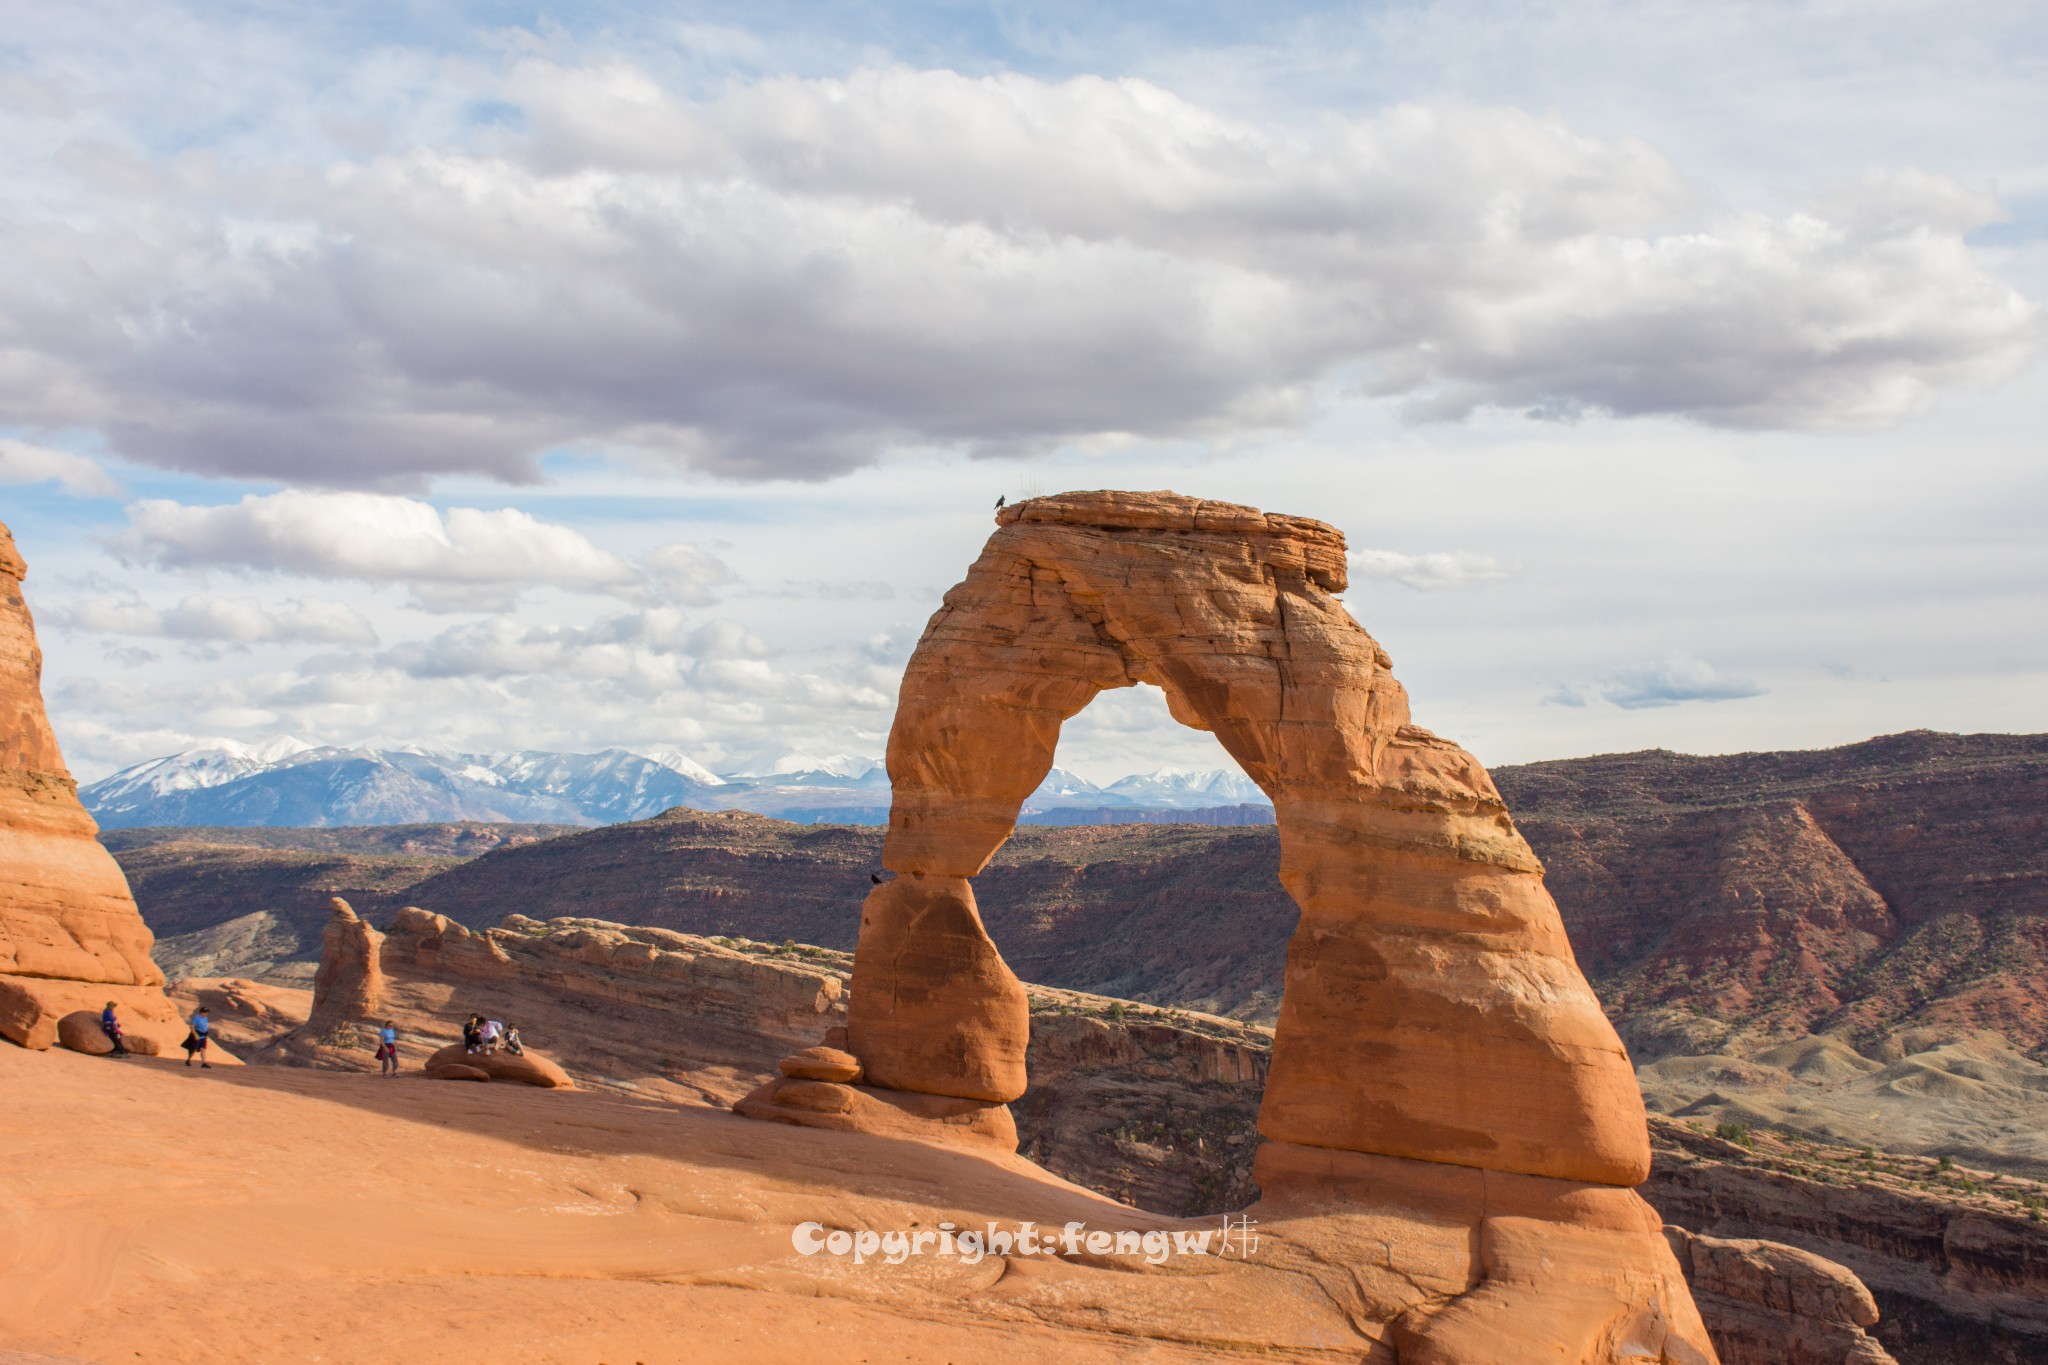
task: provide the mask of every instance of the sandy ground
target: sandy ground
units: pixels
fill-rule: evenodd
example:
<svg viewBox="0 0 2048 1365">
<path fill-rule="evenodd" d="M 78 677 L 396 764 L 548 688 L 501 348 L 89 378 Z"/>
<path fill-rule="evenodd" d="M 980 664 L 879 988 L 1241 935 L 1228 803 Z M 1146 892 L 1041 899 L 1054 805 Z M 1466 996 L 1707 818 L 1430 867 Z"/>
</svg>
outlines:
<svg viewBox="0 0 2048 1365">
<path fill-rule="evenodd" d="M 1013 1359 L 1171 1362 L 1247 1358 L 1356 1361 L 1374 1356 L 1377 1328 L 1354 1323 L 1287 1260 L 1186 1258 L 1155 1271 L 1134 1263 L 992 1258 L 975 1267 L 931 1256 L 894 1267 L 795 1254 L 790 1230 L 805 1219 L 852 1230 L 1082 1220 L 1097 1228 L 1193 1227 L 1127 1209 L 1027 1165 L 900 1142 L 753 1122 L 710 1109 L 669 1107 L 625 1096 L 278 1068 L 186 1069 L 176 1062 L 0 1048 L 0 1359 L 10 1350 L 116 1362 L 421 1362 L 588 1365 L 794 1360 L 940 1362 Z"/>
</svg>

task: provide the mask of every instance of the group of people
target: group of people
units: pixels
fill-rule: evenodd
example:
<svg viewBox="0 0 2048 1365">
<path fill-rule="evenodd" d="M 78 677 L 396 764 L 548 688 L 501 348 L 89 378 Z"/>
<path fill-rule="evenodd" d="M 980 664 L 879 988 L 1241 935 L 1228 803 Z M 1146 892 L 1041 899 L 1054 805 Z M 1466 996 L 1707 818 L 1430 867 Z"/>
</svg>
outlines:
<svg viewBox="0 0 2048 1365">
<path fill-rule="evenodd" d="M 212 1069 L 206 1057 L 211 1035 L 211 1023 L 208 1011 L 202 1006 L 190 1017 L 188 1034 L 182 1045 L 187 1055 L 185 1065 L 189 1067 L 196 1057 L 203 1069 Z M 116 1002 L 110 1000 L 106 1003 L 100 1018 L 101 1029 L 112 1044 L 112 1056 L 125 1057 L 132 1055 L 124 1040 L 123 1028 L 118 1017 Z"/>
<path fill-rule="evenodd" d="M 517 1028 L 496 1020 L 489 1020 L 473 1013 L 464 1024 L 463 1035 L 465 1051 L 470 1054 L 490 1054 L 502 1047 L 512 1055 L 523 1055 L 523 1048 Z"/>
<path fill-rule="evenodd" d="M 464 1025 L 463 1038 L 466 1052 L 473 1054 L 493 1053 L 501 1047 L 513 1055 L 523 1055 L 523 1048 L 517 1028 L 473 1013 Z M 212 1028 L 209 1012 L 203 1006 L 190 1017 L 188 1034 L 183 1043 L 188 1068 L 197 1059 L 202 1069 L 212 1069 L 207 1057 Z M 375 1054 L 380 1064 L 380 1076 L 395 1076 L 399 1073 L 397 1032 L 394 1021 L 386 1019 L 379 1030 Z M 133 1055 L 125 1043 L 115 1001 L 106 1002 L 100 1018 L 101 1029 L 112 1044 L 114 1057 L 125 1057 Z"/>
</svg>

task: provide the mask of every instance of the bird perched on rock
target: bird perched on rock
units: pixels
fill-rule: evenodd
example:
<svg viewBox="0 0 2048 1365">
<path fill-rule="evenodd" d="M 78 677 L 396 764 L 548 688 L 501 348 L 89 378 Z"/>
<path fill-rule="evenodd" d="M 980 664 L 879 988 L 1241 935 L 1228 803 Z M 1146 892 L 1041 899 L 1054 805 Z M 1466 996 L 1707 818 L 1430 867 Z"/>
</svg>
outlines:
<svg viewBox="0 0 2048 1365">
<path fill-rule="evenodd" d="M 998 499 L 995 505 L 996 510 L 1002 509 L 1006 503 L 1006 495 L 999 495 Z"/>
</svg>

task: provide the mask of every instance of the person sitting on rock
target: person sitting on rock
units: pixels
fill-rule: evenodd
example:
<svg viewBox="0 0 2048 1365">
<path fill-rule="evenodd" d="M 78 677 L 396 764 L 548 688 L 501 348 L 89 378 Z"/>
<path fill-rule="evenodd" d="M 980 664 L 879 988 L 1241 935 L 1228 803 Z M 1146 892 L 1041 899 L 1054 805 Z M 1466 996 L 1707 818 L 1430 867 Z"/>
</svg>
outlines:
<svg viewBox="0 0 2048 1365">
<path fill-rule="evenodd" d="M 504 1026 L 502 1022 L 494 1020 L 487 1020 L 482 1024 L 481 1033 L 482 1049 L 486 1054 L 493 1053 L 497 1050 L 504 1032 Z"/>
<path fill-rule="evenodd" d="M 482 1029 L 482 1020 L 480 1016 L 472 1014 L 465 1023 L 463 1030 L 463 1039 L 466 1052 L 472 1054 L 483 1052 Z"/>
<path fill-rule="evenodd" d="M 387 1019 L 380 1030 L 377 1056 L 380 1062 L 380 1075 L 394 1076 L 398 1074 L 398 1065 L 396 1044 L 397 1034 L 393 1021 Z"/>
<path fill-rule="evenodd" d="M 106 1004 L 101 1016 L 101 1029 L 113 1044 L 113 1056 L 124 1057 L 131 1055 L 124 1045 L 121 1027 L 116 1014 L 116 1003 L 110 1000 Z"/>
<path fill-rule="evenodd" d="M 502 1042 L 507 1051 L 514 1055 L 523 1055 L 523 1046 L 516 1026 L 508 1024 L 504 1027 Z"/>
<path fill-rule="evenodd" d="M 210 1039 L 210 1019 L 206 1009 L 202 1007 L 191 1016 L 189 1033 L 184 1045 L 187 1055 L 185 1065 L 189 1068 L 195 1056 L 199 1059 L 202 1069 L 210 1069 L 210 1063 L 205 1059 Z"/>
</svg>

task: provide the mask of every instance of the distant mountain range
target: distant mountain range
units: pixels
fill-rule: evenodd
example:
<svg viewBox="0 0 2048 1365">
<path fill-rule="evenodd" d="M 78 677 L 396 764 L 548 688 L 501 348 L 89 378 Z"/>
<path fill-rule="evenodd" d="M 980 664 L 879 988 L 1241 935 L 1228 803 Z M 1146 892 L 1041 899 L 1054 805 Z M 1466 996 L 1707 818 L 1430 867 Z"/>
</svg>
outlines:
<svg viewBox="0 0 2048 1365">
<path fill-rule="evenodd" d="M 676 807 L 709 811 L 739 809 L 802 823 L 885 824 L 890 801 L 889 779 L 879 761 L 861 756 L 789 754 L 759 772 L 717 774 L 677 751 L 609 749 L 588 755 L 530 751 L 484 754 L 458 753 L 415 746 L 335 748 L 287 737 L 256 746 L 221 740 L 131 767 L 80 789 L 81 800 L 101 826 L 326 827 L 474 821 L 600 825 L 643 819 Z M 1160 770 L 1100 786 L 1057 768 L 1024 805 L 1025 823 L 1151 823 L 1170 816 L 1191 823 L 1242 824 L 1269 821 L 1270 802 L 1239 772 Z"/>
</svg>

